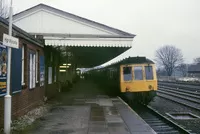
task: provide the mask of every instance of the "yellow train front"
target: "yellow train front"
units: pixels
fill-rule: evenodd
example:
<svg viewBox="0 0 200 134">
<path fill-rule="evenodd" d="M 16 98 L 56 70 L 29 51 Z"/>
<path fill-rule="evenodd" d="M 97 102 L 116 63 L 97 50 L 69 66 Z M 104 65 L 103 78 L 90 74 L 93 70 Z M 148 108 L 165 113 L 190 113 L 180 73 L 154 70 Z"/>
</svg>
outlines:
<svg viewBox="0 0 200 134">
<path fill-rule="evenodd" d="M 136 62 L 125 64 L 120 65 L 120 90 L 123 95 L 124 96 L 130 101 L 138 102 L 138 101 L 143 103 L 146 104 L 147 104 L 155 97 L 157 88 L 157 77 L 156 73 L 155 64 L 151 61 L 147 59 L 145 59 L 147 60 L 140 63 L 138 60 L 138 63 Z"/>
<path fill-rule="evenodd" d="M 94 82 L 99 84 L 104 89 L 107 94 L 114 96 L 118 95 L 124 97 L 129 100 L 127 101 L 141 102 L 145 104 L 147 104 L 155 97 L 157 88 L 157 78 L 155 66 L 154 62 L 150 60 L 145 57 L 130 57 L 123 60 L 108 66 L 94 69 L 91 69 L 89 72 L 85 73 L 85 78 L 93 80 Z"/>
</svg>

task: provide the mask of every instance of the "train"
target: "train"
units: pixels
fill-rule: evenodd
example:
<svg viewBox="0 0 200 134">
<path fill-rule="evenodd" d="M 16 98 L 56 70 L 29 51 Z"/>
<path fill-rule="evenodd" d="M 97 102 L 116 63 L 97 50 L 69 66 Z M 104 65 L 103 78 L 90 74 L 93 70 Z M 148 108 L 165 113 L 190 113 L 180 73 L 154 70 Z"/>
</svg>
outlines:
<svg viewBox="0 0 200 134">
<path fill-rule="evenodd" d="M 105 89 L 106 94 L 107 94 L 111 96 L 119 96 L 124 98 L 131 102 L 138 102 L 142 103 L 146 105 L 153 100 L 153 99 L 156 95 L 156 91 L 158 90 L 158 85 L 156 71 L 156 67 L 155 63 L 151 60 L 145 57 L 141 57 L 137 56 L 138 57 L 130 57 L 105 67 L 94 68 L 84 73 L 84 77 L 92 80 L 103 88 L 100 89 Z"/>
</svg>

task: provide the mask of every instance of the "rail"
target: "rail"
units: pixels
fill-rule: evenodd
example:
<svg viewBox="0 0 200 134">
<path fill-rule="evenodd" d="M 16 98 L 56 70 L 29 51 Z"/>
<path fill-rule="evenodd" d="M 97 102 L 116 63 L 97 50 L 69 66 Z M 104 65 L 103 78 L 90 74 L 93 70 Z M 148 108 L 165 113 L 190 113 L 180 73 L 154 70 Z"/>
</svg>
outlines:
<svg viewBox="0 0 200 134">
<path fill-rule="evenodd" d="M 160 97 L 174 102 L 185 106 L 196 110 L 200 111 L 200 93 L 195 93 L 197 92 L 183 90 L 169 87 L 164 86 L 164 87 L 159 86 L 159 90 L 157 92 L 157 96 L 159 96 Z"/>
<path fill-rule="evenodd" d="M 186 134 L 190 134 L 192 133 L 188 130 L 187 130 L 181 126 L 176 123 L 165 116 L 164 116 L 154 109 L 152 107 L 143 105 L 144 104 L 138 104 L 134 105 L 128 104 L 146 123 L 157 133 L 161 133 L 170 134 L 175 133 Z"/>
</svg>

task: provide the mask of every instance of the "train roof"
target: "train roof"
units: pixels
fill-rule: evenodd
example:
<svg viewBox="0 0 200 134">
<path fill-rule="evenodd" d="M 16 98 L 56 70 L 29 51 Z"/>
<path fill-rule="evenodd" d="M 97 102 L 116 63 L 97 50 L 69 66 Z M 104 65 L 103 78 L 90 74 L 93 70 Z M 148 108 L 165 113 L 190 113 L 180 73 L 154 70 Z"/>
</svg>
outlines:
<svg viewBox="0 0 200 134">
<path fill-rule="evenodd" d="M 144 63 L 149 64 L 153 64 L 155 63 L 151 60 L 145 57 L 141 57 L 137 56 L 138 57 L 129 57 L 119 61 L 111 64 L 107 66 L 100 66 L 87 70 L 89 71 L 101 69 L 105 68 L 114 67 L 112 66 L 117 66 L 125 64 L 146 64 Z"/>
<path fill-rule="evenodd" d="M 153 64 L 155 63 L 151 60 L 145 57 L 140 57 L 136 56 L 138 57 L 129 57 L 116 63 L 109 65 L 111 66 L 119 64 L 121 65 L 124 64 L 144 64 L 145 63 L 149 64 Z"/>
</svg>

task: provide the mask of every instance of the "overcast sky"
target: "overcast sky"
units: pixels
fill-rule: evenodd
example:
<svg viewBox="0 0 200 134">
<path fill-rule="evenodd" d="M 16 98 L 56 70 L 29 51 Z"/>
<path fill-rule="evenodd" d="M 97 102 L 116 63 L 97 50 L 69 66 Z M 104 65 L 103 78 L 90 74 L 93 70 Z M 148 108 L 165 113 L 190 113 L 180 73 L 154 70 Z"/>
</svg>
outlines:
<svg viewBox="0 0 200 134">
<path fill-rule="evenodd" d="M 13 0 L 14 13 L 24 10 L 40 3 L 43 3 L 77 15 L 117 28 L 137 35 L 134 39 L 133 44 L 133 48 L 125 54 L 126 56 L 130 55 L 134 56 L 138 55 L 142 56 L 144 55 L 150 58 L 154 58 L 155 54 L 155 50 L 162 46 L 167 44 L 174 45 L 182 50 L 186 62 L 192 62 L 193 58 L 200 56 L 200 0 Z"/>
</svg>

